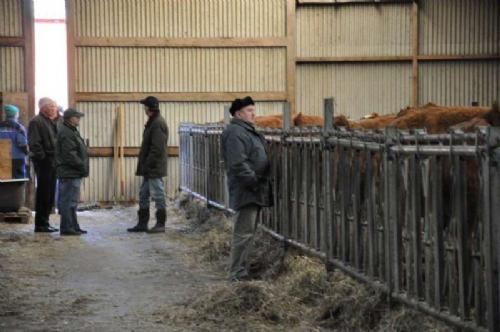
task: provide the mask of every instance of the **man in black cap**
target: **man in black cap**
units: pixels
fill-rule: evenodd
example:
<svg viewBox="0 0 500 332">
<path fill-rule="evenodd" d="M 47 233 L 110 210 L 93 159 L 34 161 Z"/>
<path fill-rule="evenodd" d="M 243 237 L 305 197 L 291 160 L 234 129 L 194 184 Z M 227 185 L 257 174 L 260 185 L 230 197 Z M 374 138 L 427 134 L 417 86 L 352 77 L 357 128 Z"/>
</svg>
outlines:
<svg viewBox="0 0 500 332">
<path fill-rule="evenodd" d="M 270 164 L 267 152 L 267 144 L 264 138 L 254 127 L 256 112 L 255 105 L 250 96 L 245 98 L 234 100 L 229 111 L 233 118 L 222 134 L 222 148 L 224 161 L 228 179 L 230 206 L 236 213 L 234 220 L 231 254 L 230 279 L 236 281 L 248 279 L 248 256 L 257 226 L 258 215 L 262 207 L 272 206 L 272 195 L 270 175 Z"/>
<path fill-rule="evenodd" d="M 56 171 L 59 182 L 59 196 L 60 200 L 58 205 L 61 218 L 60 231 L 60 235 L 79 235 L 88 233 L 79 227 L 76 210 L 80 194 L 80 189 L 82 178 L 87 177 L 89 173 L 89 162 L 88 158 L 87 147 L 77 128 L 81 118 L 84 114 L 75 110 L 70 108 L 65 111 L 63 115 L 63 123 L 59 126 L 59 130 L 57 135 L 56 156 Z"/>
<path fill-rule="evenodd" d="M 168 127 L 164 119 L 160 114 L 158 99 L 153 96 L 150 96 L 139 102 L 145 106 L 143 107 L 148 118 L 143 134 L 143 138 L 141 146 L 136 174 L 138 176 L 143 176 L 143 181 L 140 190 L 140 197 L 138 216 L 138 224 L 134 227 L 127 230 L 131 232 L 161 233 L 165 231 L 166 213 L 166 204 L 164 183 L 162 178 L 167 175 L 167 157 Z M 156 224 L 152 229 L 148 230 L 148 225 L 150 214 L 150 201 L 151 197 L 155 202 L 156 206 Z"/>
</svg>

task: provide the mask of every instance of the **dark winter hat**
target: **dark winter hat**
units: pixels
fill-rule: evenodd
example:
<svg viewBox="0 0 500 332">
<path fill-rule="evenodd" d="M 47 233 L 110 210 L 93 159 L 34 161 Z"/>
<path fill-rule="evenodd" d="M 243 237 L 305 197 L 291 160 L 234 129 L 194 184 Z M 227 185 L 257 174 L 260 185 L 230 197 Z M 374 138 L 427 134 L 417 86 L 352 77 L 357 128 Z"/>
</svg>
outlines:
<svg viewBox="0 0 500 332">
<path fill-rule="evenodd" d="M 157 98 L 153 96 L 148 96 L 148 97 L 140 101 L 140 103 L 150 108 L 151 109 L 158 110 L 159 108 L 159 102 Z"/>
<path fill-rule="evenodd" d="M 238 98 L 233 101 L 231 106 L 230 108 L 230 112 L 233 117 L 234 115 L 234 113 L 239 110 L 240 110 L 245 107 L 251 105 L 255 105 L 254 100 L 249 96 L 246 97 L 242 99 L 240 99 Z"/>
<path fill-rule="evenodd" d="M 68 119 L 72 117 L 77 117 L 79 118 L 84 117 L 84 113 L 79 112 L 75 109 L 71 108 L 68 108 L 63 114 L 63 118 L 66 119 Z"/>
</svg>

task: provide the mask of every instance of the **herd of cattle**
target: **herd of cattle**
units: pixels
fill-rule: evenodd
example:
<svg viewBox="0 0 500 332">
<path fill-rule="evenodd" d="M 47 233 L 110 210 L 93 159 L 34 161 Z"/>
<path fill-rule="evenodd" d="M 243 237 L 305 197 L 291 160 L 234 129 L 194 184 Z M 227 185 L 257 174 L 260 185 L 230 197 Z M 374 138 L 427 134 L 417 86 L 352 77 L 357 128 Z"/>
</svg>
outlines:
<svg viewBox="0 0 500 332">
<path fill-rule="evenodd" d="M 498 103 L 494 103 L 491 108 L 479 107 L 447 107 L 429 103 L 422 107 L 407 107 L 396 114 L 380 115 L 374 113 L 359 120 L 355 121 L 347 119 L 344 115 L 335 116 L 333 122 L 334 126 L 340 126 L 352 129 L 367 130 L 378 130 L 387 127 L 395 127 L 401 129 L 426 129 L 429 134 L 447 133 L 450 128 L 461 128 L 465 131 L 469 131 L 473 130 L 475 126 L 485 125 L 500 126 L 500 112 Z M 323 126 L 324 120 L 322 117 L 299 113 L 291 115 L 294 126 L 298 127 L 317 126 Z M 282 115 L 256 116 L 256 126 L 263 128 L 282 128 L 283 124 L 283 119 Z"/>
</svg>

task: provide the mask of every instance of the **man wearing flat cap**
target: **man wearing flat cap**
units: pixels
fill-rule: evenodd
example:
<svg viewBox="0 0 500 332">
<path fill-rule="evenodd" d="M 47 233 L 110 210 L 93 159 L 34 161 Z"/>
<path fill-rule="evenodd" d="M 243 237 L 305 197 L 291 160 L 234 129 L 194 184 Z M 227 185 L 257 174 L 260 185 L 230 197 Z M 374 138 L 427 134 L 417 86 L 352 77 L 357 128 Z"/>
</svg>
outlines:
<svg viewBox="0 0 500 332">
<path fill-rule="evenodd" d="M 254 125 L 256 113 L 255 105 L 251 97 L 234 100 L 229 111 L 233 118 L 222 134 L 222 148 L 224 161 L 228 179 L 230 206 L 236 213 L 234 220 L 231 254 L 230 280 L 234 281 L 245 280 L 249 278 L 248 269 L 248 256 L 257 226 L 258 216 L 262 208 L 272 206 L 272 195 L 270 175 L 270 164 L 267 151 L 267 144 L 264 137 L 256 131 Z"/>
<path fill-rule="evenodd" d="M 168 127 L 160 112 L 158 99 L 152 95 L 140 101 L 143 106 L 148 119 L 144 129 L 141 147 L 138 160 L 136 175 L 143 176 L 143 181 L 140 189 L 139 200 L 138 222 L 136 226 L 128 229 L 129 232 L 163 233 L 165 231 L 166 213 L 166 206 L 165 189 L 163 179 L 167 174 L 167 157 Z M 150 202 L 151 199 L 156 203 L 156 225 L 152 228 L 148 230 L 148 224 L 150 216 Z"/>
<path fill-rule="evenodd" d="M 81 180 L 89 175 L 89 163 L 87 147 L 78 130 L 79 123 L 84 114 L 74 109 L 69 108 L 63 114 L 63 122 L 59 127 L 57 138 L 56 155 L 56 167 L 57 177 L 59 181 L 59 210 L 61 218 L 60 231 L 60 235 L 79 235 L 87 233 L 85 230 L 81 229 L 77 219 L 77 215 L 76 211 L 80 195 Z"/>
<path fill-rule="evenodd" d="M 53 208 L 55 199 L 56 178 L 55 159 L 55 155 L 57 132 L 56 117 L 57 119 L 57 104 L 52 99 L 44 97 L 40 99 L 38 104 L 40 112 L 30 122 L 28 126 L 28 143 L 31 157 L 36 174 L 35 232 L 55 232 L 59 230 L 49 225 L 49 218 Z"/>
</svg>

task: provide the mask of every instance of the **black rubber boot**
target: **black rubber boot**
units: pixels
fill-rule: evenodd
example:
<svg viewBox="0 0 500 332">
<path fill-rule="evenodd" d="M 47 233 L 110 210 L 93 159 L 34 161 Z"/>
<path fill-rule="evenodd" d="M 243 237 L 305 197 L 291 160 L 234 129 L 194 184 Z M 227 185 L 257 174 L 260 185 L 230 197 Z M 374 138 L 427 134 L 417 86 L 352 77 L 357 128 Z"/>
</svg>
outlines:
<svg viewBox="0 0 500 332">
<path fill-rule="evenodd" d="M 149 214 L 149 209 L 139 209 L 138 214 L 138 223 L 135 227 L 127 229 L 127 231 L 132 232 L 146 232 L 148 229 L 148 224 L 150 215 Z"/>
<path fill-rule="evenodd" d="M 146 232 L 151 233 L 163 233 L 165 232 L 166 214 L 166 210 L 164 209 L 158 209 L 156 212 L 156 219 L 157 221 L 155 226 Z"/>
</svg>

